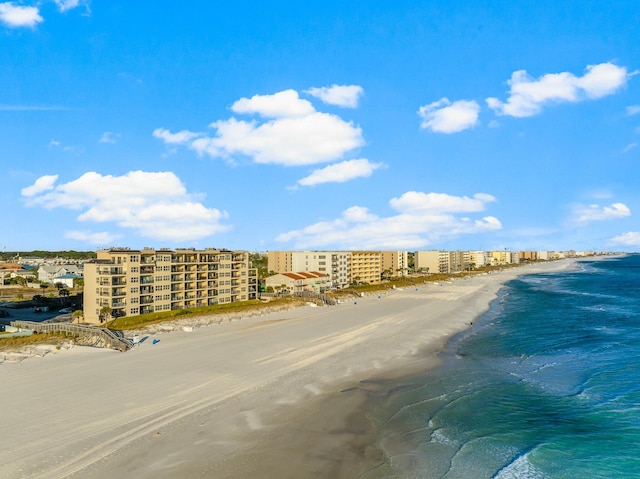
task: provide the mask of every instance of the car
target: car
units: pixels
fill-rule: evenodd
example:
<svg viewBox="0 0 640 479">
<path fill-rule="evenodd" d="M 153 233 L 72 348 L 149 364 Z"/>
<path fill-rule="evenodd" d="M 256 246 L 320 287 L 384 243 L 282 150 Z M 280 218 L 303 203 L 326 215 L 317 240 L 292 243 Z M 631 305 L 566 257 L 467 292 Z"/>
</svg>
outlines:
<svg viewBox="0 0 640 479">
<path fill-rule="evenodd" d="M 58 313 L 63 314 L 67 314 L 72 312 L 70 308 L 64 308 L 58 311 L 60 312 Z"/>
</svg>

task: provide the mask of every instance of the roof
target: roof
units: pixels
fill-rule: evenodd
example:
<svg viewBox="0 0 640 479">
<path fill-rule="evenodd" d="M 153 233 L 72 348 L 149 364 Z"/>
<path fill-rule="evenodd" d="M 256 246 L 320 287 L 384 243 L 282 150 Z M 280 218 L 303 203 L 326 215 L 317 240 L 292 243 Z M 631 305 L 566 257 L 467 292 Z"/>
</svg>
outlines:
<svg viewBox="0 0 640 479">
<path fill-rule="evenodd" d="M 285 273 L 280 273 L 282 275 L 295 280 L 313 279 L 317 279 L 321 278 L 328 277 L 328 275 L 322 273 L 316 272 L 287 272 Z"/>
</svg>

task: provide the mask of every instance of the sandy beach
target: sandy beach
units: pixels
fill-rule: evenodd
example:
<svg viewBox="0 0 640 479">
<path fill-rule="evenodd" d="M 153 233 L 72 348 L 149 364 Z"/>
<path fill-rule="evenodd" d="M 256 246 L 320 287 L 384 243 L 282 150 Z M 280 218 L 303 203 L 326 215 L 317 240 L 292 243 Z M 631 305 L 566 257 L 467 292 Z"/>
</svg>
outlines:
<svg viewBox="0 0 640 479">
<path fill-rule="evenodd" d="M 430 368 L 437 363 L 437 353 L 452 335 L 469 327 L 475 318 L 486 311 L 503 283 L 519 275 L 570 268 L 574 263 L 571 259 L 521 267 L 439 284 L 432 284 L 361 298 L 330 307 L 303 307 L 194 329 L 156 334 L 128 353 L 79 347 L 28 360 L 0 365 L 0 405 L 3 415 L 0 437 L 0 477 L 7 478 L 234 478 L 354 478 L 384 460 L 375 445 L 372 427 L 366 419 L 366 395 L 380 392 L 382 380 Z"/>
</svg>

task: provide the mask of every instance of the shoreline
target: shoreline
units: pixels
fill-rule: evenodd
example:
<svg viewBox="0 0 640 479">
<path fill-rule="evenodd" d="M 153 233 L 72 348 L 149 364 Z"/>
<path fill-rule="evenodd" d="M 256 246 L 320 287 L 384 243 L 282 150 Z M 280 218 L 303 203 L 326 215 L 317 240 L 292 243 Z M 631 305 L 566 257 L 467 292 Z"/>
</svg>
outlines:
<svg viewBox="0 0 640 479">
<path fill-rule="evenodd" d="M 542 265 L 530 265 L 444 284 L 420 286 L 414 290 L 396 290 L 381 298 L 367 297 L 333 307 L 298 308 L 206 327 L 190 332 L 176 331 L 161 335 L 158 345 L 145 344 L 125 355 L 105 351 L 74 358 L 75 352 L 0 367 L 0 383 L 13 384 L 11 395 L 0 397 L 0 407 L 11 412 L 0 440 L 0 474 L 4 477 L 78 477 L 99 479 L 116 475 L 127 477 L 324 477 L 339 478 L 356 477 L 385 459 L 375 444 L 375 432 L 365 415 L 368 395 L 386 394 L 385 382 L 423 372 L 439 363 L 437 356 L 449 340 L 485 312 L 505 282 L 522 275 L 567 269 L 576 261 L 566 260 Z M 24 411 L 39 411 L 34 416 Z"/>
</svg>

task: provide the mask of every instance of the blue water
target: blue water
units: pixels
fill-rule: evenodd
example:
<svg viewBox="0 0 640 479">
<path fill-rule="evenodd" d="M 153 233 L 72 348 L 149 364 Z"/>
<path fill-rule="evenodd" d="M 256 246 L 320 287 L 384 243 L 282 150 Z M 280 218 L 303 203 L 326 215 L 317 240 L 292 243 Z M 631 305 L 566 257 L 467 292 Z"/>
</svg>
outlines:
<svg viewBox="0 0 640 479">
<path fill-rule="evenodd" d="M 378 399 L 371 417 L 379 430 L 381 445 L 388 459 L 385 464 L 365 474 L 363 478 L 499 478 L 561 478 L 640 478 L 640 254 L 628 256 L 595 261 L 579 261 L 577 270 L 524 276 L 507 284 L 487 314 L 475 322 L 471 330 L 454 338 L 443 355 L 443 364 L 425 375 L 407 378 L 388 387 L 392 392 Z"/>
</svg>

